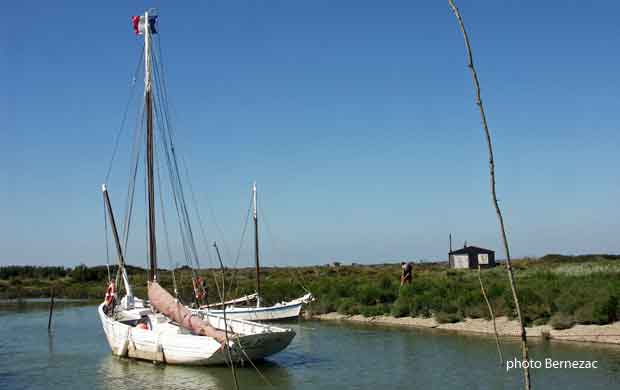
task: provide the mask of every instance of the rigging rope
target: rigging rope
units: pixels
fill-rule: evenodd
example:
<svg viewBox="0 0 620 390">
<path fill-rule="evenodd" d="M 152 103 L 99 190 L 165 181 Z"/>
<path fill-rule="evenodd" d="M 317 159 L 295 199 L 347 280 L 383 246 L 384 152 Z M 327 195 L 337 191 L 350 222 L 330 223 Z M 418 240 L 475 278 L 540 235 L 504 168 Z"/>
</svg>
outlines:
<svg viewBox="0 0 620 390">
<path fill-rule="evenodd" d="M 265 209 L 264 204 L 264 200 L 260 212 L 261 220 L 262 220 L 267 232 L 268 237 L 273 248 L 276 248 L 277 252 L 281 252 L 274 243 L 275 243 L 275 238 L 271 231 L 270 226 L 267 221 L 264 210 Z M 297 267 L 291 266 L 293 267 L 289 267 L 293 272 L 293 276 L 297 277 L 297 281 L 304 291 L 311 293 L 309 289 L 305 285 L 305 280 L 299 271 Z"/>
<path fill-rule="evenodd" d="M 109 162 L 104 179 L 104 183 L 107 184 L 111 173 L 120 142 L 121 135 L 124 129 L 131 103 L 134 97 L 136 83 L 135 82 L 137 76 L 140 68 L 140 65 L 143 59 L 143 50 L 141 50 L 140 55 L 133 74 L 130 88 L 130 92 L 126 102 L 124 111 L 115 137 L 112 155 Z M 106 263 L 108 274 L 108 280 L 111 281 L 111 276 L 109 254 L 109 241 L 107 223 L 107 214 L 104 206 L 105 229 L 106 229 L 105 235 L 106 243 Z M 120 267 L 116 267 L 116 273 L 115 277 L 116 285 L 120 287 L 119 283 L 120 279 Z"/>
<path fill-rule="evenodd" d="M 180 233 L 183 245 L 183 248 L 187 265 L 192 266 L 191 256 L 184 225 L 179 207 L 178 192 L 176 186 L 176 180 L 174 180 L 174 173 L 172 169 L 172 165 L 170 162 L 170 153 L 168 149 L 168 145 L 166 141 L 166 137 L 164 133 L 165 129 L 157 127 L 162 132 L 162 136 L 160 137 L 161 149 L 163 149 L 166 160 L 168 172 L 170 180 L 170 185 L 177 214 L 179 225 Z M 155 114 L 158 124 L 162 124 L 163 120 L 161 118 L 162 115 L 159 104 L 155 104 Z M 157 103 L 159 103 L 161 99 L 157 94 L 156 97 Z M 158 83 L 158 78 L 156 77 L 156 83 Z"/>
<path fill-rule="evenodd" d="M 123 224 L 123 238 L 122 249 L 124 253 L 127 253 L 128 241 L 132 215 L 135 190 L 135 185 L 139 161 L 142 129 L 143 120 L 141 120 L 144 107 L 138 109 L 138 114 L 136 117 L 136 124 L 134 132 L 134 140 L 132 148 L 132 161 L 136 162 L 130 166 L 129 183 L 126 197 L 125 212 Z M 115 281 L 120 290 L 120 278 L 122 270 L 118 266 L 116 274 Z"/>
<path fill-rule="evenodd" d="M 164 89 L 161 84 L 161 72 L 159 63 L 156 58 L 153 58 L 154 68 L 154 79 L 157 86 L 157 91 L 162 91 L 155 94 L 155 115 L 161 135 L 162 143 L 168 169 L 173 197 L 177 214 L 186 260 L 192 271 L 192 277 L 195 295 L 197 301 L 202 300 L 200 297 L 206 296 L 205 286 L 201 283 L 201 279 L 195 270 L 200 268 L 198 253 L 191 224 L 191 220 L 188 213 L 183 188 L 182 178 L 180 174 L 170 127 L 166 103 L 167 99 Z"/>
<path fill-rule="evenodd" d="M 111 280 L 110 263 L 109 248 L 108 227 L 108 221 L 107 212 L 105 204 L 105 199 L 103 204 L 104 220 L 105 239 L 106 247 L 106 264 L 108 280 L 108 285 L 110 284 Z"/>
<path fill-rule="evenodd" d="M 128 253 L 127 249 L 133 209 L 135 192 L 135 186 L 138 168 L 138 164 L 140 159 L 141 143 L 141 139 L 144 120 L 143 116 L 144 110 L 144 106 L 138 109 L 139 114 L 136 118 L 136 125 L 134 133 L 134 140 L 132 148 L 132 160 L 134 163 L 130 165 L 127 195 L 126 193 L 125 211 L 123 225 L 123 236 L 122 249 L 124 253 Z M 118 266 L 115 281 L 116 279 L 116 285 L 119 286 L 121 269 Z"/>
<path fill-rule="evenodd" d="M 193 254 L 194 266 L 192 268 L 200 269 L 200 265 L 198 253 L 188 213 L 188 209 L 184 194 L 183 185 L 183 180 L 175 148 L 174 137 L 174 130 L 170 123 L 170 115 L 166 81 L 164 74 L 163 58 L 161 55 L 161 42 L 159 39 L 156 46 L 162 61 L 154 60 L 155 66 L 156 80 L 158 88 L 162 92 L 158 98 L 158 104 L 163 110 L 160 107 L 159 116 L 162 120 L 163 130 L 169 138 L 166 141 L 168 145 L 166 151 L 170 153 L 167 157 L 170 166 L 171 176 L 177 196 L 177 212 L 184 225 L 183 234 L 188 251 Z M 200 216 L 198 205 L 191 181 L 188 166 L 181 155 L 181 165 L 184 170 L 186 183 L 189 188 L 190 194 L 192 198 L 195 214 L 199 224 L 201 237 L 204 243 L 206 256 L 209 263 L 213 264 L 209 249 L 209 244 L 203 222 Z M 212 207 L 208 205 L 216 228 L 219 232 L 225 244 L 224 235 L 215 218 Z M 220 291 L 220 288 L 217 277 L 213 274 L 213 279 L 219 295 L 224 295 L 226 291 Z M 224 245 L 224 250 L 228 253 L 228 246 Z M 195 279 L 195 273 L 193 273 Z"/>
<path fill-rule="evenodd" d="M 193 200 L 194 212 L 197 217 L 199 225 L 200 231 L 208 261 L 211 265 L 211 259 L 209 250 L 209 246 L 203 222 L 199 212 L 198 204 L 193 189 L 190 178 L 189 171 L 186 164 L 184 159 L 181 157 L 181 162 L 185 169 L 186 178 L 192 199 Z M 226 293 L 224 290 L 224 284 L 222 283 L 221 289 L 217 279 L 214 272 L 212 273 L 213 279 L 215 284 L 218 291 L 218 295 L 225 299 Z M 224 303 L 224 300 L 220 301 Z"/>
<path fill-rule="evenodd" d="M 122 132 L 124 128 L 131 101 L 132 101 L 135 89 L 136 81 L 136 77 L 139 71 L 140 66 L 142 62 L 144 52 L 144 48 L 142 47 L 141 53 L 132 78 L 130 94 L 126 103 L 124 111 L 119 128 L 116 135 L 112 154 L 105 177 L 104 183 L 107 183 L 113 166 L 119 145 L 120 137 Z"/>
<path fill-rule="evenodd" d="M 237 375 L 233 359 L 230 350 L 228 331 L 227 319 L 226 312 L 226 307 L 224 306 L 222 311 L 223 315 L 225 336 L 226 340 L 226 349 L 230 363 L 235 385 L 237 389 L 239 388 Z M 225 273 L 223 264 L 216 242 L 212 243 L 216 251 L 220 266 L 222 281 L 222 290 L 226 289 L 225 288 Z M 224 297 L 222 295 L 220 296 L 221 302 L 224 302 Z"/>
<path fill-rule="evenodd" d="M 233 285 L 236 289 L 238 286 L 238 282 L 236 277 L 240 269 L 237 267 L 240 257 L 245 241 L 245 235 L 247 231 L 247 227 L 249 224 L 250 215 L 252 214 L 252 198 L 250 195 L 250 205 L 247 211 L 245 220 L 241 235 L 238 249 L 236 258 L 233 265 L 233 273 L 231 277 L 232 280 L 230 284 L 229 291 L 229 297 L 233 290 Z"/>
<path fill-rule="evenodd" d="M 146 272 L 146 280 L 149 281 L 149 270 L 150 266 L 149 251 L 149 216 L 148 212 L 145 212 L 145 227 L 144 231 L 145 235 L 145 240 L 144 242 L 148 244 L 145 247 L 145 254 L 146 268 L 145 266 Z M 144 204 L 148 204 L 148 191 L 144 191 Z M 148 180 L 147 175 L 144 175 L 144 189 L 148 188 Z M 153 276 L 156 281 L 157 279 L 157 269 L 153 269 Z M 156 153 L 153 151 L 153 155 Z M 146 159 L 146 152 L 145 157 Z"/>
<path fill-rule="evenodd" d="M 168 230 L 165 215 L 164 200 L 162 188 L 162 183 L 160 175 L 160 164 L 157 164 L 156 167 L 157 180 L 158 184 L 160 204 L 162 224 L 164 230 L 166 251 L 168 256 L 171 269 L 171 273 L 174 293 L 176 298 L 179 299 L 178 290 L 175 274 L 173 259 L 170 248 Z M 161 144 L 156 144 L 156 146 L 159 145 L 161 146 Z"/>
<path fill-rule="evenodd" d="M 257 372 L 264 382 L 271 387 L 275 387 L 272 382 L 270 382 L 254 363 L 250 357 L 247 354 L 245 350 L 239 341 L 240 340 L 236 340 L 239 348 L 242 352 L 246 358 Z"/>
<path fill-rule="evenodd" d="M 159 37 L 157 44 L 157 49 L 161 60 L 157 66 L 158 71 L 161 75 L 161 90 L 163 91 L 164 109 L 166 123 L 168 131 L 170 134 L 171 145 L 175 145 L 171 142 L 174 138 L 174 130 L 172 126 L 170 126 L 170 117 L 171 117 L 169 108 L 172 106 L 168 101 L 168 97 L 164 65 L 161 53 L 161 42 Z M 224 250 L 229 257 L 230 255 L 223 231 L 217 222 L 213 208 L 211 204 L 207 202 L 213 223 L 220 235 Z M 198 213 L 198 205 L 193 194 L 193 191 L 188 168 L 184 158 L 181 155 L 181 163 L 185 171 L 186 179 L 194 200 L 194 205 L 197 217 L 200 219 L 200 213 Z M 207 249 L 206 252 L 207 259 L 211 265 L 217 267 L 217 263 L 212 260 L 209 250 Z M 203 237 L 205 247 L 209 248 L 209 243 L 204 234 Z"/>
</svg>

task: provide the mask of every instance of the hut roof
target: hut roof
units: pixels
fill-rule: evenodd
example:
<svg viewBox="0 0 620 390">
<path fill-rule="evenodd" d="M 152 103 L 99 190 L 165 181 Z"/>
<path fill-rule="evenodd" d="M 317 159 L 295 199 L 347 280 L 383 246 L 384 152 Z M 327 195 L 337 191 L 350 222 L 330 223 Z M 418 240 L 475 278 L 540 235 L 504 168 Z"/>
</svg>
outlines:
<svg viewBox="0 0 620 390">
<path fill-rule="evenodd" d="M 456 250 L 453 251 L 449 253 L 450 255 L 455 254 L 461 254 L 480 253 L 484 253 L 489 254 L 494 253 L 494 251 L 489 249 L 482 248 L 474 246 L 466 246 L 466 247 Z"/>
</svg>

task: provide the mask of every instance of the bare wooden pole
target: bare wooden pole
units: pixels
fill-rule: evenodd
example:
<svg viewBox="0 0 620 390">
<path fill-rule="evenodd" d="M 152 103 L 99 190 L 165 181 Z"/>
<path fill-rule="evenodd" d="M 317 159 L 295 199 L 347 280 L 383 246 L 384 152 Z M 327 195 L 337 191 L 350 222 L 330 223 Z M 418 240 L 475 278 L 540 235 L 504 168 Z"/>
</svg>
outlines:
<svg viewBox="0 0 620 390">
<path fill-rule="evenodd" d="M 511 262 L 509 247 L 505 230 L 504 222 L 497 198 L 496 193 L 496 186 L 494 168 L 494 161 L 491 137 L 487 122 L 485 113 L 481 98 L 481 92 L 478 77 L 474 66 L 472 52 L 468 36 L 460 13 L 453 0 L 448 0 L 449 5 L 456 17 L 465 42 L 468 60 L 468 66 L 470 70 L 476 92 L 476 103 L 479 109 L 488 148 L 491 193 L 492 199 L 500 226 L 500 230 L 506 256 L 506 267 L 520 327 L 520 333 L 523 361 L 529 361 L 529 356 L 527 342 L 527 337 L 518 297 L 516 283 Z M 524 389 L 531 390 L 531 383 L 529 369 L 529 365 L 523 363 L 524 379 Z"/>
<path fill-rule="evenodd" d="M 483 283 L 481 275 L 481 268 L 478 264 L 478 277 L 483 297 L 487 305 L 493 324 L 494 333 L 495 337 L 497 350 L 498 352 L 499 362 L 500 366 L 503 366 L 503 357 L 496 325 L 496 319 L 491 305 L 486 293 Z"/>
<path fill-rule="evenodd" d="M 49 311 L 48 324 L 48 332 L 51 332 L 52 317 L 54 305 L 54 297 L 55 293 L 54 288 L 53 286 L 51 289 L 51 294 Z"/>
</svg>

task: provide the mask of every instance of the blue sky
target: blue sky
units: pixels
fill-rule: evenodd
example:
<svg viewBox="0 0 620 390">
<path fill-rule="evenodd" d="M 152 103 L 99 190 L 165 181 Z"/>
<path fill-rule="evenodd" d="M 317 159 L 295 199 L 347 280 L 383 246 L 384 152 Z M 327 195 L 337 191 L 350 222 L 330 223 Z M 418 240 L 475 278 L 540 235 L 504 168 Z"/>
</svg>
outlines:
<svg viewBox="0 0 620 390">
<path fill-rule="evenodd" d="M 131 31 L 130 17 L 153 5 L 160 9 L 160 36 L 179 147 L 190 167 L 192 182 L 209 237 L 225 247 L 225 261 L 233 262 L 245 214 L 251 181 L 257 179 L 267 227 L 262 239 L 265 265 L 320 264 L 335 260 L 371 263 L 389 260 L 445 258 L 450 231 L 457 246 L 464 242 L 494 248 L 503 258 L 495 215 L 489 195 L 486 147 L 474 99 L 462 38 L 447 2 L 371 1 L 172 2 L 26 2 L 5 4 L 0 35 L 0 264 L 103 264 L 105 260 L 102 201 L 100 191 L 142 43 Z M 620 28 L 615 17 L 620 10 L 618 2 L 483 2 L 458 2 L 470 34 L 495 148 L 498 188 L 514 256 L 535 256 L 547 253 L 619 252 L 620 144 Z M 126 187 L 129 130 L 124 135 L 109 185 L 119 215 Z M 128 258 L 136 265 L 145 265 L 142 234 L 135 234 Z M 247 250 L 239 264 L 250 265 Z"/>
</svg>

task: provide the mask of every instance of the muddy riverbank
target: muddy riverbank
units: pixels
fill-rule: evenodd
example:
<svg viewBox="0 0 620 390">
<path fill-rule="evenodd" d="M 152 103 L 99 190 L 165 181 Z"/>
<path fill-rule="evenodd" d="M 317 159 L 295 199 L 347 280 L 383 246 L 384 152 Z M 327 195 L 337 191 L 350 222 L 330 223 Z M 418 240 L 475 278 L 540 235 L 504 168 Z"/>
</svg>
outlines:
<svg viewBox="0 0 620 390">
<path fill-rule="evenodd" d="M 493 322 L 485 319 L 466 319 L 460 322 L 440 324 L 433 318 L 380 316 L 370 317 L 365 317 L 361 315 L 347 315 L 334 312 L 330 313 L 312 316 L 312 319 L 331 321 L 343 321 L 393 326 L 437 329 L 459 333 L 480 334 L 493 335 Z M 620 345 L 620 322 L 605 325 L 574 325 L 571 329 L 555 330 L 549 325 L 526 327 L 528 337 L 546 338 L 550 340 L 614 344 Z M 498 334 L 502 337 L 519 337 L 519 328 L 517 320 L 511 320 L 506 317 L 497 317 L 496 322 Z"/>
</svg>

